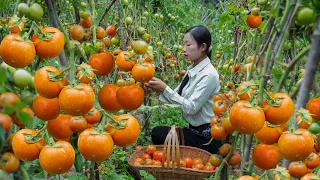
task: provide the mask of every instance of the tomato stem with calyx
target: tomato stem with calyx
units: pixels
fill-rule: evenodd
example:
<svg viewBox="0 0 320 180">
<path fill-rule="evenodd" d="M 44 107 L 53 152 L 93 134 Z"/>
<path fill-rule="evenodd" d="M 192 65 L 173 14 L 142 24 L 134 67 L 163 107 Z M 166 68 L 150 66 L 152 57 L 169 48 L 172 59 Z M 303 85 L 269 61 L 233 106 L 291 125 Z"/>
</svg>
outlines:
<svg viewBox="0 0 320 180">
<path fill-rule="evenodd" d="M 41 140 L 44 136 L 47 131 L 47 122 L 45 122 L 44 126 L 34 135 L 33 136 L 29 135 L 25 135 L 27 136 L 26 139 L 27 143 L 35 143 Z"/>
<path fill-rule="evenodd" d="M 47 130 L 45 130 L 45 136 L 47 140 L 47 144 L 48 143 L 50 147 L 54 146 L 55 142 L 54 140 L 49 134 Z"/>
</svg>

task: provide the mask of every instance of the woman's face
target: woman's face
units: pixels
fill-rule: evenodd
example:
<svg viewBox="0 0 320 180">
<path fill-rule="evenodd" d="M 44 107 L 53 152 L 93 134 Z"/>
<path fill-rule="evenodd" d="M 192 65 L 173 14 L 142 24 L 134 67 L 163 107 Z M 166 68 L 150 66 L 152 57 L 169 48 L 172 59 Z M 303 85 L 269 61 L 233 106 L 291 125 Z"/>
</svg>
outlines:
<svg viewBox="0 0 320 180">
<path fill-rule="evenodd" d="M 190 33 L 186 33 L 184 37 L 184 46 L 183 50 L 184 56 L 187 60 L 194 62 L 192 61 L 196 61 L 203 56 L 204 51 L 205 53 L 206 45 L 204 44 L 198 48 L 198 45 L 196 41 L 191 35 Z"/>
</svg>

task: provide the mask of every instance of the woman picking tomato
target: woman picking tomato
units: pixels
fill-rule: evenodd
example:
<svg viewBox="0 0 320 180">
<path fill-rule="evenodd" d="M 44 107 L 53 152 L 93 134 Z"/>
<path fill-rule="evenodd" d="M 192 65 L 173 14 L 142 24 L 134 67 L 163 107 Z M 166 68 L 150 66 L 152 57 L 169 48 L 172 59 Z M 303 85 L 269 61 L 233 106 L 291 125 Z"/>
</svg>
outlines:
<svg viewBox="0 0 320 180">
<path fill-rule="evenodd" d="M 197 147 L 208 151 L 212 153 L 217 153 L 219 148 L 222 144 L 222 142 L 214 139 L 210 145 L 204 145 L 211 139 L 210 126 L 210 120 L 214 115 L 212 108 L 213 100 L 213 95 L 219 92 L 220 87 L 219 80 L 219 75 L 217 71 L 213 66 L 210 59 L 211 55 L 210 45 L 211 47 L 211 35 L 207 28 L 200 25 L 189 28 L 184 37 L 184 45 L 183 52 L 186 59 L 192 62 L 192 65 L 188 67 L 187 72 L 179 86 L 173 90 L 161 80 L 157 78 L 154 78 L 143 86 L 148 91 L 152 90 L 161 93 L 159 98 L 162 102 L 173 104 L 181 109 L 183 118 L 189 123 L 189 127 L 183 128 L 182 131 L 185 139 L 184 144 L 189 146 Z M 152 129 L 152 140 L 154 144 L 163 144 L 168 133 L 169 127 L 165 126 L 159 126 Z"/>
</svg>

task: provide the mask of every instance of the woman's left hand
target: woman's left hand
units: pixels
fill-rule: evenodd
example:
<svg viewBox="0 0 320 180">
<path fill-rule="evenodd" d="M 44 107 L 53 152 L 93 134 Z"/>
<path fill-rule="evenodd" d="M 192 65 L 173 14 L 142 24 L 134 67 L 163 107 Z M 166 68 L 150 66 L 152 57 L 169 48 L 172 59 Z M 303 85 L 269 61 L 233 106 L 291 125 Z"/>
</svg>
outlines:
<svg viewBox="0 0 320 180">
<path fill-rule="evenodd" d="M 163 81 L 157 78 L 153 77 L 150 81 L 144 84 L 145 87 L 147 88 L 151 88 L 153 91 L 160 92 L 162 93 L 165 89 L 167 86 Z"/>
</svg>

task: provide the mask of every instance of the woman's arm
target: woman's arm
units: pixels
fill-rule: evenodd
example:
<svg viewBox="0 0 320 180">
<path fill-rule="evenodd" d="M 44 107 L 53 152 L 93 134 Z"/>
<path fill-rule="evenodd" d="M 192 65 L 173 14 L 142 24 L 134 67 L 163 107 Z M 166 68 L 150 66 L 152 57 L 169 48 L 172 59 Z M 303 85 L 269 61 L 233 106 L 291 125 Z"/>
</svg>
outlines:
<svg viewBox="0 0 320 180">
<path fill-rule="evenodd" d="M 187 99 L 179 95 L 178 93 L 167 86 L 163 92 L 163 96 L 171 103 L 175 105 L 179 105 L 183 112 L 189 115 L 192 115 L 198 112 L 200 109 L 206 102 L 210 97 L 212 94 L 213 90 L 220 87 L 219 82 L 217 78 L 213 76 L 206 75 L 198 82 L 193 94 L 192 94 L 190 98 Z"/>
</svg>

